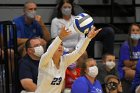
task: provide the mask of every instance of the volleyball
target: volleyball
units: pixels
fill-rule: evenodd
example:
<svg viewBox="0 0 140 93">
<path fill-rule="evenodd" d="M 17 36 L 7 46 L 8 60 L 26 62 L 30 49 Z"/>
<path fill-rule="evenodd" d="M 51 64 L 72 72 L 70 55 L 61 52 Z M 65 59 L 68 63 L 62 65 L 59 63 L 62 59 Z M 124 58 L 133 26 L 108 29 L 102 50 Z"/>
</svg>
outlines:
<svg viewBox="0 0 140 93">
<path fill-rule="evenodd" d="M 75 17 L 74 22 L 74 27 L 76 31 L 82 33 L 82 34 L 86 34 L 90 31 L 94 24 L 94 21 L 92 17 L 86 13 L 81 13 Z"/>
</svg>

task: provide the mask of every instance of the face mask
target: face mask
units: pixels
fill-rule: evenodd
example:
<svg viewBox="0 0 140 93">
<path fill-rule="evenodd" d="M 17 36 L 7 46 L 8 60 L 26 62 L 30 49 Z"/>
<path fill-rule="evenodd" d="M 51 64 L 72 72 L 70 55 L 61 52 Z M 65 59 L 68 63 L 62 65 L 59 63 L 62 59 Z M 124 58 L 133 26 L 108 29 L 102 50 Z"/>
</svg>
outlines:
<svg viewBox="0 0 140 93">
<path fill-rule="evenodd" d="M 27 11 L 26 12 L 26 16 L 31 19 L 34 19 L 36 15 L 36 11 L 29 11 L 31 12 Z"/>
<path fill-rule="evenodd" d="M 98 75 L 98 70 L 97 66 L 91 66 L 93 67 L 89 67 L 89 70 L 88 75 L 94 78 Z"/>
<path fill-rule="evenodd" d="M 131 39 L 138 40 L 140 39 L 140 34 L 131 34 Z"/>
<path fill-rule="evenodd" d="M 36 46 L 38 47 L 34 47 L 34 51 L 35 49 L 34 55 L 39 56 L 37 57 L 41 57 L 44 52 L 44 50 L 43 46 Z"/>
<path fill-rule="evenodd" d="M 108 61 L 107 60 L 106 65 L 109 69 L 113 69 L 115 66 L 116 65 L 115 62 L 111 61 L 112 62 Z"/>
<path fill-rule="evenodd" d="M 70 64 L 68 68 L 72 70 L 76 68 L 76 63 L 72 63 L 71 66 Z"/>
<path fill-rule="evenodd" d="M 67 16 L 71 15 L 71 8 L 62 8 L 62 14 Z"/>
</svg>

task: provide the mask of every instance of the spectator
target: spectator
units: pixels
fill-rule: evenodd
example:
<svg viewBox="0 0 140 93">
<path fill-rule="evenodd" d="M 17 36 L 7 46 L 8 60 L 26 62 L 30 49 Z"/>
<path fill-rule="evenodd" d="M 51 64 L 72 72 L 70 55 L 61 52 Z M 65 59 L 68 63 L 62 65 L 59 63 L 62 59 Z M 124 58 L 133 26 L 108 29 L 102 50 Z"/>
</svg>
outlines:
<svg viewBox="0 0 140 93">
<path fill-rule="evenodd" d="M 81 73 L 82 76 L 80 77 L 76 80 L 75 81 L 72 86 L 72 88 L 71 93 L 103 93 L 102 88 L 100 83 L 96 78 L 96 77 L 98 74 L 98 69 L 96 65 L 96 61 L 91 58 L 88 59 L 84 62 L 82 66 Z"/>
<path fill-rule="evenodd" d="M 114 75 L 107 75 L 104 80 L 105 84 L 105 89 L 106 89 L 105 93 L 122 93 L 122 86 L 120 81 L 118 77 Z"/>
<path fill-rule="evenodd" d="M 79 5 L 78 6 L 79 0 L 69 0 L 73 5 L 74 14 L 77 15 L 81 13 L 85 12 L 83 8 Z M 62 0 L 57 0 L 57 4 L 58 3 L 56 7 L 55 9 L 54 7 L 54 10 L 50 19 L 52 20 L 53 18 L 57 17 L 57 13 L 58 13 L 57 9 L 59 5 L 59 2 Z"/>
<path fill-rule="evenodd" d="M 41 37 L 42 39 L 42 43 L 46 43 L 49 39 L 50 41 L 50 34 L 45 25 L 43 22 L 43 21 L 40 15 L 37 15 L 36 10 L 37 12 L 37 7 L 36 3 L 32 1 L 29 1 L 25 3 L 24 6 L 24 15 L 20 16 L 21 17 L 16 18 L 13 20 L 16 25 L 17 29 L 17 38 L 18 48 L 19 54 L 20 52 L 22 56 L 25 55 L 24 45 L 26 41 L 30 38 L 35 37 Z"/>
<path fill-rule="evenodd" d="M 124 93 L 128 93 L 131 91 L 127 89 L 129 89 L 131 85 L 131 81 L 134 79 L 136 66 L 138 59 L 140 59 L 140 25 L 136 24 L 132 24 L 129 29 L 129 39 L 123 43 L 120 49 L 120 53 L 118 66 L 118 70 L 120 79 L 122 79 L 122 82 L 123 86 L 129 86 L 126 88 L 122 90 L 126 91 L 125 90 L 127 91 Z"/>
<path fill-rule="evenodd" d="M 80 42 L 81 44 L 78 48 L 71 53 L 63 55 L 63 50 L 64 52 L 62 41 L 64 38 L 71 34 L 71 32 L 65 29 L 67 28 L 63 27 L 62 26 L 60 34 L 55 39 L 51 44 L 49 47 L 49 43 L 50 45 L 49 41 L 48 44 L 49 48 L 48 46 L 47 52 L 44 53 L 41 58 L 39 66 L 38 82 L 37 83 L 38 86 L 36 92 L 34 93 L 60 93 L 62 88 L 62 86 L 64 82 L 65 76 L 65 72 L 68 66 L 73 63 L 83 54 L 86 49 L 87 46 L 91 39 L 95 37 L 96 35 L 101 29 L 97 29 L 99 30 L 95 31 L 95 27 L 93 27 L 91 31 L 88 33 L 87 37 Z"/>
<path fill-rule="evenodd" d="M 71 0 L 61 0 L 58 5 L 57 9 L 58 13 L 57 12 L 57 17 L 52 20 L 51 29 L 51 37 L 54 38 L 58 36 L 60 32 L 61 27 L 64 25 L 67 29 L 69 28 L 72 32 L 72 34 L 67 37 L 63 40 L 63 44 L 65 48 L 64 47 L 65 52 L 73 52 L 71 51 L 75 50 L 77 43 L 78 45 L 79 40 L 80 40 L 85 37 L 85 36 L 81 34 L 76 32 L 73 26 L 73 21 L 75 17 L 74 15 L 75 15 L 73 8 L 73 4 L 72 4 Z"/>
<path fill-rule="evenodd" d="M 22 90 L 23 90 L 27 91 L 24 93 L 29 92 L 34 92 L 36 90 L 37 86 L 37 81 L 38 69 L 39 61 L 41 56 L 44 52 L 44 49 L 41 43 L 41 42 L 40 38 L 31 38 L 27 40 L 25 44 L 26 51 L 27 53 L 19 62 L 19 79 L 22 86 Z"/>
<path fill-rule="evenodd" d="M 105 84 L 104 80 L 107 75 L 114 75 L 118 77 L 117 68 L 116 70 L 115 56 L 112 54 L 105 54 L 102 58 L 102 62 L 98 64 L 99 72 L 97 78 L 101 83 L 102 85 L 103 90 L 105 90 Z"/>
</svg>

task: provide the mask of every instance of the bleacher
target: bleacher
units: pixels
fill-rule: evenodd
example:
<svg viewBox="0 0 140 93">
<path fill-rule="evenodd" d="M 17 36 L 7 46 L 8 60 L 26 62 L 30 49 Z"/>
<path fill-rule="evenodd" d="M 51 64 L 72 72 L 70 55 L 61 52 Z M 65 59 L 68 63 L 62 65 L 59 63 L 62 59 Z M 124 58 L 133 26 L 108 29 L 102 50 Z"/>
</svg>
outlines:
<svg viewBox="0 0 140 93">
<path fill-rule="evenodd" d="M 123 41 L 127 39 L 128 35 L 128 27 L 131 23 L 138 22 L 139 24 L 140 20 L 140 0 L 79 0 L 78 5 L 79 5 L 88 13 L 92 16 L 93 16 L 95 22 L 95 26 L 99 27 L 108 26 L 112 26 L 115 30 L 115 36 L 114 49 L 114 53 L 118 59 L 119 53 L 119 49 Z M 0 21 L 12 20 L 14 18 L 19 16 L 23 14 L 23 6 L 26 1 L 27 0 L 0 0 Z M 48 28 L 49 30 L 50 28 L 51 20 L 54 9 L 56 7 L 58 0 L 33 0 L 38 4 L 38 8 L 37 13 L 42 16 L 43 20 Z M 94 53 L 94 57 L 99 60 L 100 60 L 102 53 L 101 55 L 102 46 L 101 42 L 96 41 L 94 48 L 95 49 Z M 1 90 L 0 93 L 2 93 Z"/>
</svg>

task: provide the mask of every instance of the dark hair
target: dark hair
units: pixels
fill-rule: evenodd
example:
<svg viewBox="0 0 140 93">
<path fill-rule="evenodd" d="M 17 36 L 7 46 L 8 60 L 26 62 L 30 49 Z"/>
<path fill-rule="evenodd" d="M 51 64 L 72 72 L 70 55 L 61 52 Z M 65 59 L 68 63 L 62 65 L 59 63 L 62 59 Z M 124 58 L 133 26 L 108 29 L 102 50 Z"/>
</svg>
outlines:
<svg viewBox="0 0 140 93">
<path fill-rule="evenodd" d="M 102 60 L 105 60 L 107 56 L 115 56 L 115 55 L 111 53 L 107 53 L 102 56 Z"/>
<path fill-rule="evenodd" d="M 128 35 L 129 33 L 128 42 L 130 54 L 130 60 L 133 60 L 132 48 L 134 45 L 132 40 L 130 36 L 131 34 L 131 32 L 132 26 L 136 26 L 140 28 L 140 25 L 136 23 L 134 23 L 130 25 Z"/>
<path fill-rule="evenodd" d="M 132 26 L 136 26 L 140 28 L 140 24 L 134 23 L 130 25 L 129 28 L 129 32 L 128 32 L 130 36 L 131 32 Z"/>
<path fill-rule="evenodd" d="M 46 49 L 47 51 L 48 48 L 54 40 L 56 38 L 53 38 L 47 42 Z"/>
<path fill-rule="evenodd" d="M 83 76 L 86 74 L 85 71 L 87 68 L 87 63 L 92 60 L 95 60 L 92 58 L 88 58 L 85 60 L 86 61 L 82 63 L 81 72 L 80 72 L 82 77 Z"/>
<path fill-rule="evenodd" d="M 31 37 L 33 38 L 29 38 L 25 43 L 25 48 L 27 52 L 27 49 L 32 47 L 31 44 L 31 42 L 30 41 L 34 39 L 38 39 L 40 37 Z"/>
<path fill-rule="evenodd" d="M 32 38 L 31 38 L 27 40 L 25 44 L 25 48 L 27 52 L 27 49 L 31 47 L 31 43 L 30 42 Z"/>
<path fill-rule="evenodd" d="M 63 18 L 62 12 L 61 9 L 64 3 L 68 3 L 71 4 L 72 8 L 72 15 L 75 15 L 74 10 L 73 4 L 73 0 L 61 0 L 58 5 L 57 8 L 57 12 L 58 10 L 57 14 L 57 18 Z"/>
</svg>

